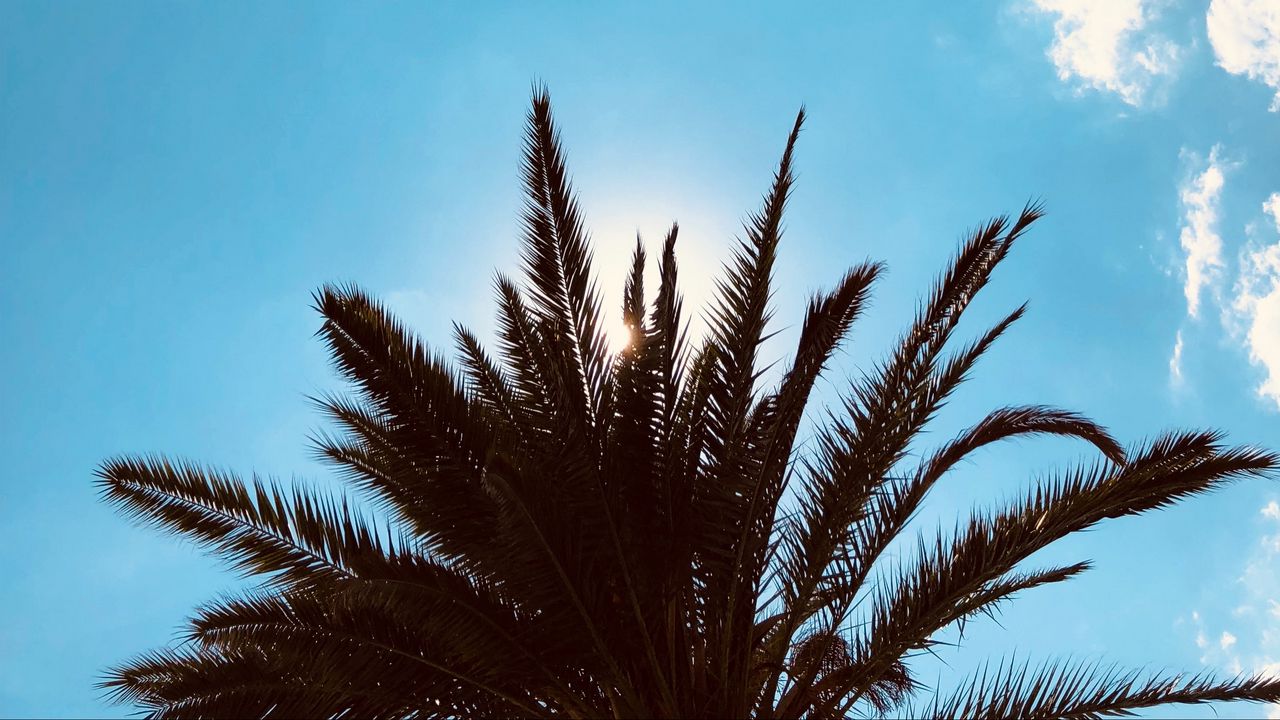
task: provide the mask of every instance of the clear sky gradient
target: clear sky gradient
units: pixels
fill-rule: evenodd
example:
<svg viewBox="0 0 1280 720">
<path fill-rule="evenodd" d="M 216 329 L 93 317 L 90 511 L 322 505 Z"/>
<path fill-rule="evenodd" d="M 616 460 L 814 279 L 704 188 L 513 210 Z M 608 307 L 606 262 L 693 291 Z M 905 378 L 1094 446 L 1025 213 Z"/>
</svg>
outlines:
<svg viewBox="0 0 1280 720">
<path fill-rule="evenodd" d="M 318 340 L 309 293 L 326 281 L 355 281 L 385 299 L 428 340 L 447 347 L 452 319 L 491 334 L 491 274 L 516 269 L 521 131 L 532 81 L 549 83 L 613 312 L 636 231 L 654 245 L 670 220 L 682 223 L 681 258 L 691 300 L 706 299 L 709 277 L 765 189 L 797 108 L 811 115 L 798 150 L 799 178 L 777 273 L 777 360 L 792 341 L 806 295 L 865 257 L 889 263 L 872 309 L 821 390 L 829 404 L 853 374 L 883 356 L 967 228 L 1040 197 L 1050 213 L 1012 254 L 963 326 L 971 334 L 1027 298 L 1031 309 L 944 412 L 926 445 L 1004 403 L 1050 403 L 1089 413 L 1130 444 L 1166 428 L 1218 426 L 1234 440 L 1280 448 L 1280 120 L 1280 4 L 1275 0 L 1017 0 L 988 3 L 834 3 L 823 5 L 664 4 L 272 3 L 22 2 L 0 2 L 0 600 L 0 716 L 108 716 L 130 711 L 104 704 L 92 685 L 105 667 L 168 641 L 196 604 L 237 587 L 237 579 L 185 542 L 132 525 L 96 499 L 92 469 L 114 453 L 164 452 L 249 473 L 333 481 L 308 450 L 307 435 L 322 425 L 306 397 L 337 385 Z M 992 656 L 1106 658 L 1133 667 L 1252 672 L 1280 666 L 1280 485 L 1256 481 L 1150 516 L 1112 523 L 1036 557 L 1043 564 L 1093 559 L 1097 567 L 1074 582 L 1025 594 L 999 618 L 970 624 L 960 648 L 919 664 L 925 682 L 946 684 Z M 1028 442 L 989 450 L 940 489 L 920 528 L 948 527 L 971 508 L 1005 501 L 1033 478 L 1087 456 L 1087 448 L 1064 442 Z M 1216 707 L 1219 717 L 1257 716 L 1262 708 Z"/>
</svg>

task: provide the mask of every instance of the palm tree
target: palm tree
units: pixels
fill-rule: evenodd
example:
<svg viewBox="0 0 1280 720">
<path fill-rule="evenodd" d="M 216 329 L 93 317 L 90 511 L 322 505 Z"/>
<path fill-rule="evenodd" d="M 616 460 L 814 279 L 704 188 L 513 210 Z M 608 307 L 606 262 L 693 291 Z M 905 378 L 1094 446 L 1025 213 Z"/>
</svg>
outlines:
<svg viewBox="0 0 1280 720">
<path fill-rule="evenodd" d="M 809 301 L 793 361 L 775 385 L 763 389 L 757 356 L 770 318 L 770 284 L 804 111 L 797 117 L 771 187 L 723 271 L 704 342 L 689 341 L 677 281 L 675 225 L 663 242 L 656 296 L 646 305 L 644 248 L 637 242 L 621 309 L 632 338 L 624 351 L 608 353 L 583 220 L 570 187 L 545 89 L 532 102 L 524 148 L 523 285 L 499 275 L 497 360 L 468 330 L 456 326 L 457 366 L 431 351 L 364 291 L 329 285 L 315 294 L 322 336 L 354 393 L 316 399 L 341 432 L 316 437 L 315 446 L 373 505 L 159 457 L 113 458 L 98 469 L 102 494 L 129 516 L 193 538 L 262 582 L 243 595 L 215 600 L 196 611 L 179 646 L 152 652 L 109 672 L 101 686 L 157 717 L 832 717 L 905 714 L 914 717 L 1100 717 L 1166 703 L 1280 700 L 1280 679 L 1140 673 L 1089 663 L 996 661 L 950 694 L 922 692 L 909 659 L 934 648 L 937 635 L 1031 588 L 1073 578 L 1090 564 L 1025 570 L 1023 560 L 1057 540 L 1111 518 L 1142 513 L 1278 468 L 1280 455 L 1226 444 L 1216 432 L 1175 432 L 1124 450 L 1104 428 L 1076 413 L 1037 405 L 999 408 L 932 451 L 916 449 L 921 432 L 987 349 L 1024 313 L 1019 307 L 967 345 L 946 350 L 965 308 L 1042 211 L 1038 205 L 990 221 L 967 237 L 890 355 L 849 387 L 837 409 L 813 420 L 813 439 L 798 449 L 797 436 L 814 383 L 864 308 L 881 265 L 859 264 Z M 879 562 L 947 471 L 985 445 L 1030 434 L 1075 437 L 1097 448 L 1098 460 L 1040 483 L 1021 500 L 972 518 L 900 562 Z"/>
</svg>

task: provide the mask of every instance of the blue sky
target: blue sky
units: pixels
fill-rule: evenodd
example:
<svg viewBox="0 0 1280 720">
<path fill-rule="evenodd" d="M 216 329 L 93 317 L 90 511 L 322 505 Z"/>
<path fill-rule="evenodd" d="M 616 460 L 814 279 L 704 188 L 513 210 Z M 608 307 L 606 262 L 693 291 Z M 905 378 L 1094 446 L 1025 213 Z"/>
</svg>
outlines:
<svg viewBox="0 0 1280 720">
<path fill-rule="evenodd" d="M 102 668 L 167 641 L 194 606 L 238 582 L 189 544 L 131 525 L 96 499 L 91 472 L 108 455 L 158 451 L 258 474 L 331 481 L 305 442 L 321 422 L 305 397 L 336 385 L 318 341 L 309 293 L 325 281 L 355 281 L 389 301 L 427 340 L 447 345 L 451 319 L 490 333 L 492 271 L 516 268 L 519 140 L 531 81 L 549 83 L 607 289 L 614 300 L 636 231 L 655 243 L 668 222 L 679 219 L 690 299 L 705 299 L 710 275 L 767 183 L 797 107 L 811 114 L 798 151 L 799 179 L 778 269 L 776 359 L 790 344 L 805 296 L 868 256 L 889 263 L 873 307 L 821 392 L 829 403 L 857 370 L 883 355 L 967 227 L 1041 197 L 1051 212 L 1016 250 L 975 307 L 970 333 L 1027 298 L 1031 310 L 941 416 L 934 439 L 1005 403 L 1051 403 L 1089 413 L 1129 443 L 1171 427 L 1222 427 L 1236 441 L 1280 447 L 1280 10 L 1278 0 L 1006 0 L 990 3 L 835 3 L 798 10 L 782 4 L 505 4 L 165 3 L 7 2 L 0 5 L 0 472 L 0 716 L 107 716 L 129 711 L 103 704 L 92 685 Z M 1280 672 L 1280 486 L 1260 481 L 1146 517 L 1116 522 L 1044 552 L 1044 563 L 1093 559 L 1097 567 L 1073 583 L 1026 594 L 994 622 L 971 624 L 961 648 L 922 668 L 925 680 L 945 682 L 1004 652 L 1037 659 L 1071 654 L 1155 669 Z M 939 491 L 923 528 L 1008 498 L 1033 478 L 1084 456 L 1073 443 L 1031 442 L 989 450 Z M 1259 708 L 1217 707 L 1219 717 L 1258 716 Z"/>
</svg>

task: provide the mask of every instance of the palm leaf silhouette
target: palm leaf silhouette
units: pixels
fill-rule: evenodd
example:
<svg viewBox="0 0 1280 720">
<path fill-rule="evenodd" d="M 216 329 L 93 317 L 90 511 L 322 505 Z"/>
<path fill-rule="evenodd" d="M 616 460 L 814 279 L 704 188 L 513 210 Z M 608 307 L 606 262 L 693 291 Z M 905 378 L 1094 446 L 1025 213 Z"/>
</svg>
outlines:
<svg viewBox="0 0 1280 720">
<path fill-rule="evenodd" d="M 1001 660 L 950 692 L 926 692 L 911 672 L 912 655 L 934 649 L 938 634 L 1040 586 L 1066 581 L 1090 568 L 1087 561 L 1046 569 L 1024 569 L 1024 560 L 1053 542 L 1112 518 L 1149 512 L 1241 479 L 1273 474 L 1280 457 L 1261 449 L 1230 446 L 1215 432 L 1174 432 L 1124 448 L 1101 426 L 1076 412 L 1036 405 L 999 408 L 933 449 L 920 448 L 921 433 L 985 352 L 1025 313 L 1023 306 L 958 348 L 954 330 L 971 301 L 1042 213 L 1038 204 L 990 221 L 968 235 L 885 360 L 849 386 L 837 408 L 816 419 L 813 439 L 802 447 L 797 438 L 816 382 L 866 307 L 881 265 L 856 265 L 808 303 L 793 358 L 772 387 L 763 383 L 758 351 L 769 334 L 771 286 L 804 113 L 797 116 L 771 186 L 717 281 L 706 340 L 691 345 L 679 285 L 674 224 L 663 242 L 652 301 L 644 284 L 648 256 L 638 239 L 619 310 L 631 336 L 617 355 L 608 352 L 587 233 L 568 175 L 547 92 L 535 91 L 525 139 L 522 280 L 497 276 L 497 351 L 456 325 L 457 364 L 431 349 L 356 286 L 325 286 L 314 295 L 323 339 L 352 392 L 314 399 L 335 428 L 314 438 L 315 449 L 351 485 L 353 497 L 333 496 L 161 457 L 117 458 L 97 470 L 104 497 L 131 517 L 189 537 L 261 582 L 242 594 L 219 598 L 198 609 L 178 646 L 149 653 L 108 672 L 101 686 L 154 717 L 848 717 L 1104 717 L 1165 703 L 1280 700 L 1280 679 L 1142 673 L 1101 665 Z M 1097 460 L 1044 481 L 1008 506 L 976 513 L 951 533 L 920 539 L 916 552 L 899 564 L 881 561 L 940 481 L 976 449 L 1035 434 L 1077 438 L 1097 449 Z"/>
</svg>

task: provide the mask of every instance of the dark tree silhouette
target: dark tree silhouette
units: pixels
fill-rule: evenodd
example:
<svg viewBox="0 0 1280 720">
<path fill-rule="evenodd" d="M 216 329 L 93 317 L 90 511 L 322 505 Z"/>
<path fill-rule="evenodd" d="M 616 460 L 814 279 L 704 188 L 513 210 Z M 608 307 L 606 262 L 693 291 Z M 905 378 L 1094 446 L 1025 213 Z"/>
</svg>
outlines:
<svg viewBox="0 0 1280 720">
<path fill-rule="evenodd" d="M 456 367 L 428 348 L 373 299 L 354 287 L 328 285 L 315 294 L 323 338 L 354 393 L 317 399 L 341 432 L 316 438 L 316 447 L 373 506 L 158 457 L 110 459 L 98 471 L 104 496 L 129 516 L 195 539 L 261 582 L 254 590 L 200 607 L 177 648 L 154 651 L 108 673 L 102 687 L 156 717 L 839 717 L 852 716 L 1093 718 L 1166 703 L 1280 699 L 1280 679 L 1143 673 L 1086 663 L 997 661 L 950 694 L 925 690 L 911 673 L 911 656 L 934 648 L 938 634 L 1028 589 L 1073 578 L 1090 564 L 1027 570 L 1022 561 L 1054 541 L 1112 518 L 1150 511 L 1277 468 L 1280 456 L 1259 449 L 1226 446 L 1217 432 L 1172 432 L 1124 450 L 1101 426 L 1076 413 L 1037 405 L 999 408 L 931 451 L 917 447 L 923 429 L 984 353 L 1024 312 L 1019 307 L 968 344 L 947 350 L 965 308 L 1041 212 L 1037 205 L 987 223 L 966 238 L 889 356 L 850 386 L 836 409 L 814 420 L 814 439 L 797 448 L 797 436 L 814 383 L 864 308 L 881 265 L 859 264 L 809 302 L 792 363 L 773 387 L 763 387 L 758 353 L 770 318 L 770 286 L 803 111 L 797 118 L 773 182 L 720 277 L 705 342 L 688 342 L 677 278 L 675 225 L 663 243 L 656 296 L 646 305 L 644 249 L 637 243 L 621 310 L 633 337 L 625 351 L 608 353 L 583 219 L 569 183 L 546 91 L 536 91 L 529 116 L 524 158 L 523 285 L 499 275 L 497 359 L 460 326 Z M 894 563 L 878 562 L 947 471 L 985 445 L 1031 434 L 1075 437 L 1097 448 L 1097 461 L 1043 481 L 1018 502 L 980 514 Z"/>
</svg>

